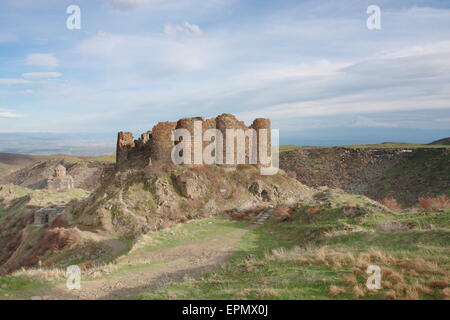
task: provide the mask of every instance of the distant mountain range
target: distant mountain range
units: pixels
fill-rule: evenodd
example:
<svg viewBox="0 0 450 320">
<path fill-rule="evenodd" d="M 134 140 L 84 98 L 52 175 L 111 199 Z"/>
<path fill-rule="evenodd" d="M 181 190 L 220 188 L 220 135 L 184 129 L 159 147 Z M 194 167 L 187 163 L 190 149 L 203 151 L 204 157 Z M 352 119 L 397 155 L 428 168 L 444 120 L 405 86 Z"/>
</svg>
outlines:
<svg viewBox="0 0 450 320">
<path fill-rule="evenodd" d="M 37 155 L 51 155 L 60 154 L 89 157 L 115 153 L 116 141 L 117 134 L 114 132 L 108 132 L 104 133 L 0 133 L 0 153 L 15 153 Z M 285 135 L 280 129 L 280 145 L 312 146 L 335 146 L 354 145 L 377 144 L 381 141 L 406 141 L 417 144 L 426 143 L 448 134 L 448 132 L 440 130 L 437 131 L 417 130 L 415 137 L 410 135 L 409 131 L 388 130 L 389 128 L 383 130 L 367 129 L 361 132 L 354 128 L 350 129 L 334 129 L 324 128 L 319 131 L 311 130 L 306 131 L 294 136 Z M 430 145 L 450 145 L 449 138 L 444 138 L 428 144 Z M 422 137 L 420 139 L 416 138 L 418 134 Z M 392 136 L 397 138 L 391 140 Z"/>
</svg>

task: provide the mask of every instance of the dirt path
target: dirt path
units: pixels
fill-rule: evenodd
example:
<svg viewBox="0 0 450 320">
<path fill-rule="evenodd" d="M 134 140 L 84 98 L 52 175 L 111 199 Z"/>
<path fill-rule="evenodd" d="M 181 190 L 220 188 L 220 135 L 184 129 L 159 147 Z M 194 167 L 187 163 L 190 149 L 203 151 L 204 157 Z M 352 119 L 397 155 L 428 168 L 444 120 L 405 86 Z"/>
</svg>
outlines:
<svg viewBox="0 0 450 320">
<path fill-rule="evenodd" d="M 231 232 L 202 240 L 197 242 L 165 249 L 147 252 L 137 255 L 124 256 L 117 263 L 118 270 L 99 279 L 83 281 L 81 283 L 81 290 L 68 291 L 64 285 L 58 285 L 53 291 L 49 298 L 54 299 L 134 299 L 144 291 L 158 288 L 172 281 L 181 280 L 186 277 L 196 277 L 205 272 L 213 270 L 224 263 L 232 254 L 241 238 L 251 227 L 249 228 L 237 229 Z"/>
</svg>

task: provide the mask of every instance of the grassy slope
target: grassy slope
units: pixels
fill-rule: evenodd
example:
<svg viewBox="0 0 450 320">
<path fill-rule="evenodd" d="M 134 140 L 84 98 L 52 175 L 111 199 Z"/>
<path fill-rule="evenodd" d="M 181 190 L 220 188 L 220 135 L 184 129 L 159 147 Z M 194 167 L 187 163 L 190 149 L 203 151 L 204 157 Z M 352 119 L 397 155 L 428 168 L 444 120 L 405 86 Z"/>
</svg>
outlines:
<svg viewBox="0 0 450 320">
<path fill-rule="evenodd" d="M 227 235 L 248 227 L 248 223 L 233 221 L 219 217 L 213 217 L 176 225 L 171 228 L 147 234 L 136 243 L 131 251 L 120 259 L 117 264 L 93 269 L 87 274 L 82 274 L 82 286 L 88 287 L 99 278 L 97 274 L 101 274 L 100 279 L 107 279 L 114 282 L 132 275 L 144 272 L 148 274 L 161 272 L 165 274 L 169 272 L 165 266 L 172 263 L 164 258 L 167 253 L 181 248 L 209 243 L 221 237 L 223 245 L 227 245 Z M 0 299 L 29 299 L 33 296 L 49 296 L 53 298 L 59 297 L 61 292 L 54 288 L 64 286 L 64 270 L 56 269 L 54 270 L 42 270 L 20 271 L 12 276 L 0 277 Z M 192 266 L 186 265 L 186 272 Z M 174 259 L 170 254 L 167 259 Z M 155 255 L 159 258 L 154 260 Z"/>
<path fill-rule="evenodd" d="M 270 222 L 254 230 L 246 235 L 238 251 L 224 269 L 201 278 L 172 284 L 162 289 L 144 294 L 140 298 L 149 299 L 294 299 L 330 299 L 330 286 L 336 286 L 346 291 L 336 298 L 351 299 L 363 294 L 364 299 L 382 299 L 386 297 L 407 298 L 441 298 L 442 293 L 441 289 L 430 288 L 429 284 L 435 280 L 448 279 L 450 235 L 448 221 L 450 212 L 421 215 L 414 213 L 404 213 L 396 214 L 379 212 L 357 218 L 345 218 L 340 209 L 326 209 L 311 220 L 306 213 L 306 206 L 297 210 L 291 223 Z M 379 265 L 386 274 L 381 283 L 387 287 L 375 293 L 366 291 L 364 284 L 366 280 L 365 269 L 369 263 Z M 376 224 L 387 221 L 406 222 L 416 226 L 413 230 L 399 232 L 384 232 L 376 231 Z M 426 227 L 431 224 L 435 226 L 432 230 Z M 349 228 L 353 228 L 354 232 L 344 231 Z"/>
<path fill-rule="evenodd" d="M 43 189 L 44 190 L 33 190 L 28 188 L 12 185 L 2 185 L 0 191 L 0 196 L 7 198 L 11 197 L 15 198 L 19 198 L 30 194 L 31 198 L 30 205 L 44 206 L 54 204 L 64 204 L 75 198 L 83 198 L 89 196 L 90 192 L 80 189 L 74 189 L 67 191 L 63 192 L 51 191 Z"/>
<path fill-rule="evenodd" d="M 431 212 L 426 215 L 412 212 L 390 213 L 380 211 L 354 218 L 344 217 L 340 207 L 327 209 L 314 216 L 307 215 L 308 203 L 296 209 L 292 223 L 271 221 L 246 233 L 228 264 L 217 271 L 200 277 L 172 283 L 157 290 L 145 291 L 136 297 L 142 299 L 329 299 L 331 285 L 346 291 L 334 298 L 343 299 L 354 299 L 362 292 L 364 299 L 382 299 L 396 293 L 398 298 L 441 298 L 444 290 L 430 287 L 432 281 L 448 279 L 450 235 L 448 221 L 450 213 Z M 114 283 L 118 278 L 141 272 L 151 273 L 164 271 L 166 261 L 145 260 L 155 254 L 163 256 L 165 251 L 208 242 L 240 228 L 246 228 L 247 224 L 216 217 L 191 222 L 146 235 L 123 260 L 140 262 L 120 264 L 102 277 Z M 64 280 L 54 281 L 27 280 L 26 273 L 21 276 L 0 278 L 0 298 L 28 298 L 34 295 L 52 295 L 54 286 L 63 284 Z M 373 293 L 363 288 L 366 280 L 365 269 L 369 263 L 381 266 L 383 273 L 382 284 L 389 287 Z M 414 226 L 412 230 L 397 232 L 376 232 L 377 224 L 394 221 Z M 351 199 L 356 205 L 372 206 L 362 198 L 342 194 L 335 202 L 342 205 Z M 7 284 L 2 289 L 1 284 Z M 429 229 L 431 223 L 434 227 Z"/>
</svg>

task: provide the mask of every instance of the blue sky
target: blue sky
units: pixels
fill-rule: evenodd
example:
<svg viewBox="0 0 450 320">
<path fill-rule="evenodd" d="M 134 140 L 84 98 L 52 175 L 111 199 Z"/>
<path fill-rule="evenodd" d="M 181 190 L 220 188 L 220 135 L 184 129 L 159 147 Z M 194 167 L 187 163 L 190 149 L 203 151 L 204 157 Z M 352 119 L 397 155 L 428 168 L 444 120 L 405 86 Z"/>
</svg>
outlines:
<svg viewBox="0 0 450 320">
<path fill-rule="evenodd" d="M 138 133 L 148 130 L 157 122 L 199 115 L 209 117 L 225 112 L 232 113 L 248 122 L 257 117 L 270 117 L 285 142 L 301 144 L 327 144 L 395 140 L 424 142 L 450 134 L 450 1 L 313 0 L 309 1 L 185 0 L 19 0 L 1 0 L 0 5 L 0 132 L 111 133 L 122 130 Z M 76 3 L 81 9 L 81 30 L 67 30 L 66 25 L 66 7 Z M 378 5 L 381 9 L 381 30 L 367 30 L 368 5 Z"/>
</svg>

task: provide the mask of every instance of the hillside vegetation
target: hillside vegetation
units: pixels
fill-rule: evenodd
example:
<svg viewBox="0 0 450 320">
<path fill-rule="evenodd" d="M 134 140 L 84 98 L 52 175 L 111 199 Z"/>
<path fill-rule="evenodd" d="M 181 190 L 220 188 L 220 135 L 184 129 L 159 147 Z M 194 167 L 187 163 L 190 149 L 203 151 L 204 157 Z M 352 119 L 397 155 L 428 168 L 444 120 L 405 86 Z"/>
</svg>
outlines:
<svg viewBox="0 0 450 320">
<path fill-rule="evenodd" d="M 443 145 L 450 146 L 450 137 L 448 137 L 446 138 L 440 139 L 435 141 L 429 144 L 432 145 Z"/>
<path fill-rule="evenodd" d="M 450 272 L 450 232 L 448 219 L 450 212 L 407 211 L 399 213 L 375 205 L 366 198 L 340 194 L 320 203 L 298 203 L 290 222 L 272 221 L 247 233 L 229 263 L 221 269 L 199 278 L 173 283 L 158 290 L 150 290 L 139 296 L 143 299 L 337 299 L 450 299 L 448 283 Z M 383 289 L 372 291 L 366 288 L 367 277 L 366 270 L 369 265 L 378 265 L 381 269 Z"/>
<path fill-rule="evenodd" d="M 428 210 L 416 208 L 412 210 L 393 211 L 367 198 L 338 192 L 320 192 L 315 196 L 318 200 L 301 201 L 296 204 L 291 217 L 286 220 L 276 214 L 262 226 L 251 225 L 244 215 L 232 216 L 244 220 L 235 221 L 226 216 L 217 216 L 174 225 L 166 229 L 146 234 L 133 243 L 130 250 L 110 264 L 83 270 L 82 291 L 65 291 L 64 269 L 42 268 L 19 271 L 10 276 L 0 278 L 0 295 L 6 299 L 29 298 L 34 295 L 47 299 L 281 299 L 450 299 L 448 284 L 450 266 L 449 251 L 450 239 L 449 210 Z M 370 291 L 366 286 L 368 265 L 378 265 L 381 269 L 381 290 Z"/>
</svg>

